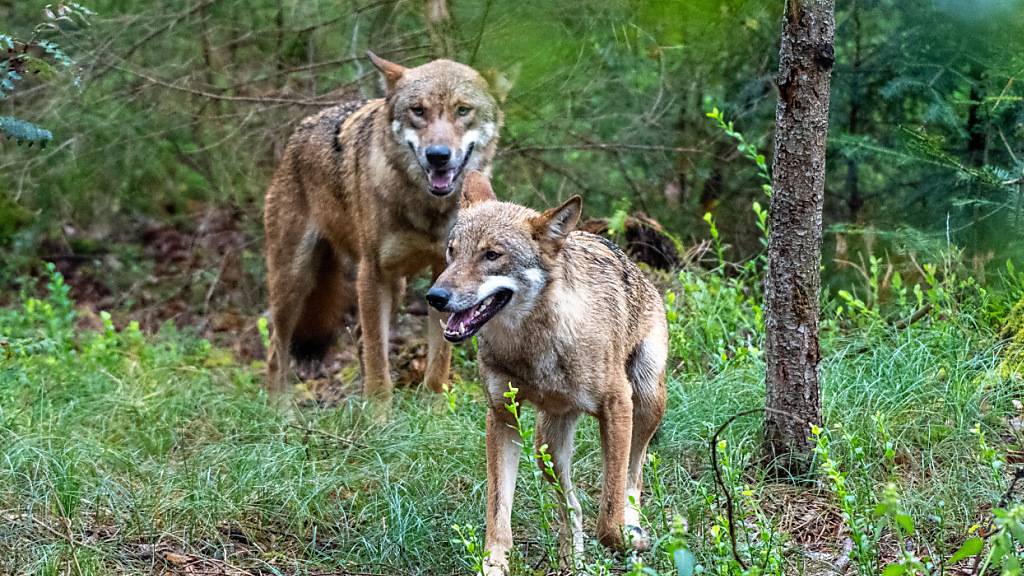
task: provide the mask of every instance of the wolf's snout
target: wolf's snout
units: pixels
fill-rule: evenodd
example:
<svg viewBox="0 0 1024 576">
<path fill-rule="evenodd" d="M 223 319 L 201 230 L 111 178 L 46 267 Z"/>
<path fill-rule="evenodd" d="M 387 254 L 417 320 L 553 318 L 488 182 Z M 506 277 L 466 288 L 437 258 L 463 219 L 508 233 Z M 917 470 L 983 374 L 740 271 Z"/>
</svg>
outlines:
<svg viewBox="0 0 1024 576">
<path fill-rule="evenodd" d="M 430 288 L 426 295 L 426 299 L 429 305 L 440 311 L 444 311 L 446 308 L 452 296 L 451 292 L 443 288 L 435 287 Z"/>
<path fill-rule="evenodd" d="M 451 159 L 452 155 L 451 149 L 445 145 L 431 145 L 426 148 L 425 152 L 426 160 L 432 167 L 441 168 L 447 166 Z"/>
</svg>

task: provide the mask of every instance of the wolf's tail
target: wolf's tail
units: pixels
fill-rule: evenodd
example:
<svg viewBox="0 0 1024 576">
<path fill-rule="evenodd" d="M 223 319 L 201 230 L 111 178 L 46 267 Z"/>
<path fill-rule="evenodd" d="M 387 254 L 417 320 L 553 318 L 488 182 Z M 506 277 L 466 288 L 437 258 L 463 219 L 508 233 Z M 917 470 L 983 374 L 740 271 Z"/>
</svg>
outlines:
<svg viewBox="0 0 1024 576">
<path fill-rule="evenodd" d="M 354 311 L 356 301 L 354 282 L 354 269 L 336 257 L 328 242 L 322 238 L 314 249 L 312 265 L 314 287 L 304 302 L 300 318 L 293 333 L 291 344 L 291 353 L 296 360 L 302 361 L 322 359 L 335 339 L 347 313 Z"/>
</svg>

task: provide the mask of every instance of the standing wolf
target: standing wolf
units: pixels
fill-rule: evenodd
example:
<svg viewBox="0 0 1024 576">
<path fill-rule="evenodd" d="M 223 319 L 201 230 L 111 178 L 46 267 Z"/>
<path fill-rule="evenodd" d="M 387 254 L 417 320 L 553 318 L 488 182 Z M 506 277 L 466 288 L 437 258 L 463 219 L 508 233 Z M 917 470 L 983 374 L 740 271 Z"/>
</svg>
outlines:
<svg viewBox="0 0 1024 576">
<path fill-rule="evenodd" d="M 518 388 L 517 397 L 533 403 L 538 409 L 535 438 L 538 446 L 548 444 L 553 470 L 566 497 L 562 507 L 561 554 L 564 561 L 583 552 L 582 510 L 573 490 L 570 471 L 576 421 L 583 412 L 599 419 L 604 468 L 597 537 L 605 546 L 645 548 L 649 541 L 639 525 L 639 504 L 646 447 L 664 415 L 666 399 L 665 374 L 668 340 L 664 307 L 658 291 L 618 247 L 599 236 L 574 230 L 582 208 L 579 196 L 542 214 L 515 204 L 497 202 L 486 177 L 475 172 L 468 175 L 462 191 L 463 204 L 447 245 L 447 267 L 426 295 L 431 307 L 451 313 L 443 334 L 450 342 L 460 342 L 479 332 L 479 365 L 490 406 L 487 419 L 487 466 L 488 488 L 485 551 L 489 553 L 485 575 L 500 575 L 508 570 L 507 554 L 512 545 L 510 518 L 519 454 L 518 435 L 503 394 L 512 386 Z"/>
<path fill-rule="evenodd" d="M 381 99 L 337 105 L 305 119 L 291 137 L 265 198 L 265 228 L 270 306 L 274 332 L 268 363 L 268 378 L 271 388 L 284 390 L 290 376 L 291 357 L 320 358 L 333 339 L 346 313 L 356 307 L 361 328 L 364 390 L 367 396 L 389 401 L 392 389 L 388 360 L 389 322 L 401 302 L 406 277 L 430 267 L 435 277 L 444 267 L 443 242 L 455 218 L 463 172 L 468 169 L 489 171 L 503 119 L 497 101 L 504 83 L 492 90 L 483 76 L 468 66 L 445 60 L 436 60 L 415 68 L 408 68 L 367 53 L 386 81 L 386 97 Z M 438 392 L 448 378 L 451 351 L 437 327 L 441 314 L 431 311 L 428 326 L 428 363 L 424 384 Z"/>
</svg>

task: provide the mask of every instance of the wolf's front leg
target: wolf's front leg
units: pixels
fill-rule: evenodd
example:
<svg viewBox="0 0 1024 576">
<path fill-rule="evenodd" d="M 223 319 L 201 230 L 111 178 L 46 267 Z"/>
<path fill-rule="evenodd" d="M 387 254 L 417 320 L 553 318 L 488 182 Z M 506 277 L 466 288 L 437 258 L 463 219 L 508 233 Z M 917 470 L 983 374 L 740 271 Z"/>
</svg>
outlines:
<svg viewBox="0 0 1024 576">
<path fill-rule="evenodd" d="M 429 306 L 427 332 L 428 349 L 427 366 L 424 383 L 432 392 L 441 392 L 448 381 L 451 361 L 451 346 L 444 338 L 440 324 L 446 320 L 447 315 Z M 444 269 L 444 261 L 432 265 L 433 280 L 434 282 Z"/>
<path fill-rule="evenodd" d="M 392 389 L 388 360 L 388 336 L 392 301 L 390 283 L 384 278 L 376 262 L 365 259 L 359 263 L 357 282 L 359 315 L 362 335 L 364 393 L 367 397 L 387 403 L 391 401 Z"/>
<path fill-rule="evenodd" d="M 486 522 L 485 551 L 488 555 L 484 563 L 483 576 L 504 576 L 508 574 L 508 554 L 512 547 L 511 514 L 520 450 L 517 441 L 521 441 L 514 421 L 504 406 L 490 406 L 487 418 L 486 433 L 487 475 L 487 513 Z"/>
<path fill-rule="evenodd" d="M 550 455 L 551 468 L 539 457 L 538 462 L 545 479 L 557 485 L 562 501 L 560 502 L 561 524 L 559 531 L 559 558 L 563 568 L 575 573 L 577 560 L 582 557 L 584 550 L 584 535 L 582 523 L 582 510 L 571 479 L 571 471 L 575 430 L 579 414 L 574 412 L 558 415 L 538 411 L 535 433 L 536 453 L 540 454 L 542 446 L 546 445 Z"/>
</svg>

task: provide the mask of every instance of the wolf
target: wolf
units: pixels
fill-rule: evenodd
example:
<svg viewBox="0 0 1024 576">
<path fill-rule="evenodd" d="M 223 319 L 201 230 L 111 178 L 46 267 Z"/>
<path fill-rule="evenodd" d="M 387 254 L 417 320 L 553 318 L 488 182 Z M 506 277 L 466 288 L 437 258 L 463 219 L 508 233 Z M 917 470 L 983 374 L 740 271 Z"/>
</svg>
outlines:
<svg viewBox="0 0 1024 576">
<path fill-rule="evenodd" d="M 407 277 L 429 268 L 435 278 L 444 267 L 444 241 L 457 213 L 462 180 L 467 169 L 489 172 L 503 120 L 498 101 L 503 100 L 511 81 L 498 75 L 490 82 L 474 68 L 448 60 L 435 60 L 411 69 L 369 53 L 369 59 L 382 75 L 386 86 L 384 98 L 336 105 L 304 119 L 291 137 L 265 197 L 264 217 L 266 257 L 273 336 L 268 357 L 268 388 L 283 391 L 289 381 L 292 356 L 302 359 L 321 357 L 333 340 L 346 314 L 358 309 L 364 389 L 366 396 L 389 402 L 392 392 L 388 358 L 389 321 L 400 305 Z M 451 349 L 436 326 L 441 314 L 431 311 L 428 326 L 428 362 L 424 384 L 439 392 L 448 379 Z"/>
<path fill-rule="evenodd" d="M 638 521 L 645 451 L 666 410 L 665 370 L 669 338 L 662 296 L 636 265 L 610 240 L 574 229 L 583 207 L 579 195 L 542 213 L 511 203 L 497 201 L 486 175 L 475 172 L 467 177 L 462 190 L 462 207 L 446 244 L 446 267 L 425 296 L 432 308 L 450 315 L 444 327 L 443 337 L 454 344 L 478 335 L 478 363 L 489 406 L 486 427 L 487 481 L 485 576 L 507 573 L 507 555 L 512 546 L 511 509 L 519 452 L 517 427 L 506 405 L 509 387 L 516 388 L 515 398 L 535 405 L 538 411 L 535 434 L 537 448 L 547 444 L 554 478 L 550 478 L 543 460 L 537 460 L 547 478 L 557 481 L 565 497 L 561 514 L 560 555 L 565 563 L 581 555 L 583 548 L 582 512 L 570 476 L 575 427 L 580 414 L 592 414 L 599 420 L 603 459 L 603 484 L 596 530 L 599 541 L 608 547 L 645 549 L 650 543 Z"/>
</svg>

